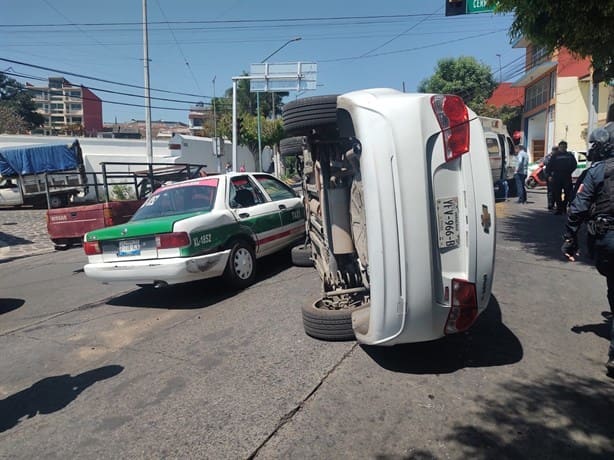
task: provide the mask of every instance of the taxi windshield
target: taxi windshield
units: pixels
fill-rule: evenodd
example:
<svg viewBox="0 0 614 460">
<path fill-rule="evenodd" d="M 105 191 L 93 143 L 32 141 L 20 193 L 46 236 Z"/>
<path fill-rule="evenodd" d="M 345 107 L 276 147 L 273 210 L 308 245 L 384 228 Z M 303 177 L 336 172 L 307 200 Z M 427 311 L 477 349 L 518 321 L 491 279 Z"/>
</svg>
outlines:
<svg viewBox="0 0 614 460">
<path fill-rule="evenodd" d="M 217 187 L 217 183 L 212 184 L 198 184 L 175 187 L 161 190 L 149 197 L 147 200 L 132 217 L 131 221 L 136 221 L 153 218 L 196 212 L 208 212 L 213 208 Z"/>
</svg>

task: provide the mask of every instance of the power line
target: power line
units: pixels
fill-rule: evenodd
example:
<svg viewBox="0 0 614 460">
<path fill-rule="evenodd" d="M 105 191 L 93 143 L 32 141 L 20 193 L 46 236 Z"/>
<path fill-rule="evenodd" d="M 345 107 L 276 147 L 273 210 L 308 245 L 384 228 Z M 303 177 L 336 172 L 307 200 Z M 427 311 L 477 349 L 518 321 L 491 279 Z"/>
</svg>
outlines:
<svg viewBox="0 0 614 460">
<path fill-rule="evenodd" d="M 169 23 L 167 25 L 169 30 L 172 36 L 174 41 L 182 56 L 185 64 L 195 84 L 197 91 L 201 92 L 201 90 L 197 80 L 183 51 Z M 159 0 L 156 0 L 156 3 L 162 15 L 168 23 L 168 19 L 165 14 L 160 4 Z"/>
<path fill-rule="evenodd" d="M 0 61 L 8 62 L 13 64 L 17 64 L 42 70 L 45 70 L 78 77 L 90 80 L 103 82 L 115 85 L 140 89 L 144 89 L 143 86 L 124 83 L 93 77 L 64 70 L 46 67 L 0 57 Z M 161 92 L 164 93 L 191 96 L 201 98 L 211 98 L 211 96 L 197 94 L 178 92 L 151 88 L 151 91 Z"/>
<path fill-rule="evenodd" d="M 443 7 L 440 7 L 432 13 L 416 23 L 409 28 L 402 32 L 396 35 L 382 44 L 363 54 L 359 57 L 365 57 L 370 55 L 374 52 L 384 47 L 389 44 L 393 41 L 404 35 L 408 32 L 414 29 L 423 23 L 429 18 L 435 14 L 443 9 Z"/>
<path fill-rule="evenodd" d="M 266 24 L 284 22 L 304 22 L 341 21 L 368 19 L 397 19 L 423 17 L 432 15 L 427 13 L 418 13 L 414 14 L 376 15 L 354 16 L 312 17 L 308 18 L 283 18 L 261 19 L 243 19 L 211 20 L 191 20 L 169 21 L 150 21 L 147 23 L 151 25 L 172 24 L 232 24 L 261 23 Z M 38 24 L 0 24 L 1 28 L 42 27 L 87 26 L 112 26 L 141 25 L 140 22 L 125 21 L 123 22 L 101 22 L 57 24 L 58 23 Z"/>
</svg>

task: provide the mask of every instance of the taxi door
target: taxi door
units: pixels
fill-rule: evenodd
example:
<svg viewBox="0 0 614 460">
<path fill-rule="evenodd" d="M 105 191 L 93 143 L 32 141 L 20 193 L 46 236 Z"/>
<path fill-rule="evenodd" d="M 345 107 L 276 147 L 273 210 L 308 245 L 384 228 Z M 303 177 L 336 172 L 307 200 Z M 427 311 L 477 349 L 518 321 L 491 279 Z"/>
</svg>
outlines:
<svg viewBox="0 0 614 460">
<path fill-rule="evenodd" d="M 227 201 L 228 207 L 233 213 L 238 222 L 251 230 L 256 242 L 256 256 L 260 257 L 274 252 L 279 246 L 279 240 L 270 236 L 278 232 L 281 225 L 281 221 L 277 204 L 267 200 L 263 193 L 250 176 L 245 175 L 230 177 Z"/>
</svg>

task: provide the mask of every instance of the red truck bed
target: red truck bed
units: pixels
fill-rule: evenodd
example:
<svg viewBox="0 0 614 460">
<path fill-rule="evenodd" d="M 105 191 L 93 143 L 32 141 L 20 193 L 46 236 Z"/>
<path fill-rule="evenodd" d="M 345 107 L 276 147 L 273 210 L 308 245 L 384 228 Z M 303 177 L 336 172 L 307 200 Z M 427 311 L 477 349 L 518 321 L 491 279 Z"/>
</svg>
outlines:
<svg viewBox="0 0 614 460">
<path fill-rule="evenodd" d="M 85 233 L 92 230 L 127 222 L 145 200 L 130 200 L 128 201 L 117 201 L 52 209 L 47 210 L 47 228 L 49 236 L 58 249 L 81 243 Z"/>
</svg>

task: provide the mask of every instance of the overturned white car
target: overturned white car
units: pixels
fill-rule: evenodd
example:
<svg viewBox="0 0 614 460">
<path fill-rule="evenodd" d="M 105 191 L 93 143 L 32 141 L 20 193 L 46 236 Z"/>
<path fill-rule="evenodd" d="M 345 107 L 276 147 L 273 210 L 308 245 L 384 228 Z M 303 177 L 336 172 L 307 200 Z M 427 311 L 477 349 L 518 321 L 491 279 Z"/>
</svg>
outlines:
<svg viewBox="0 0 614 460">
<path fill-rule="evenodd" d="M 301 163 L 311 257 L 323 283 L 323 298 L 303 307 L 304 328 L 309 335 L 326 340 L 342 340 L 356 337 L 361 344 L 390 345 L 431 340 L 468 329 L 488 304 L 492 286 L 495 248 L 494 200 L 488 154 L 480 120 L 456 95 L 408 94 L 389 89 L 371 89 L 334 96 L 320 96 L 296 100 L 286 105 L 283 114 L 286 133 L 291 137 L 282 141 L 281 152 L 285 155 L 296 155 Z"/>
</svg>

